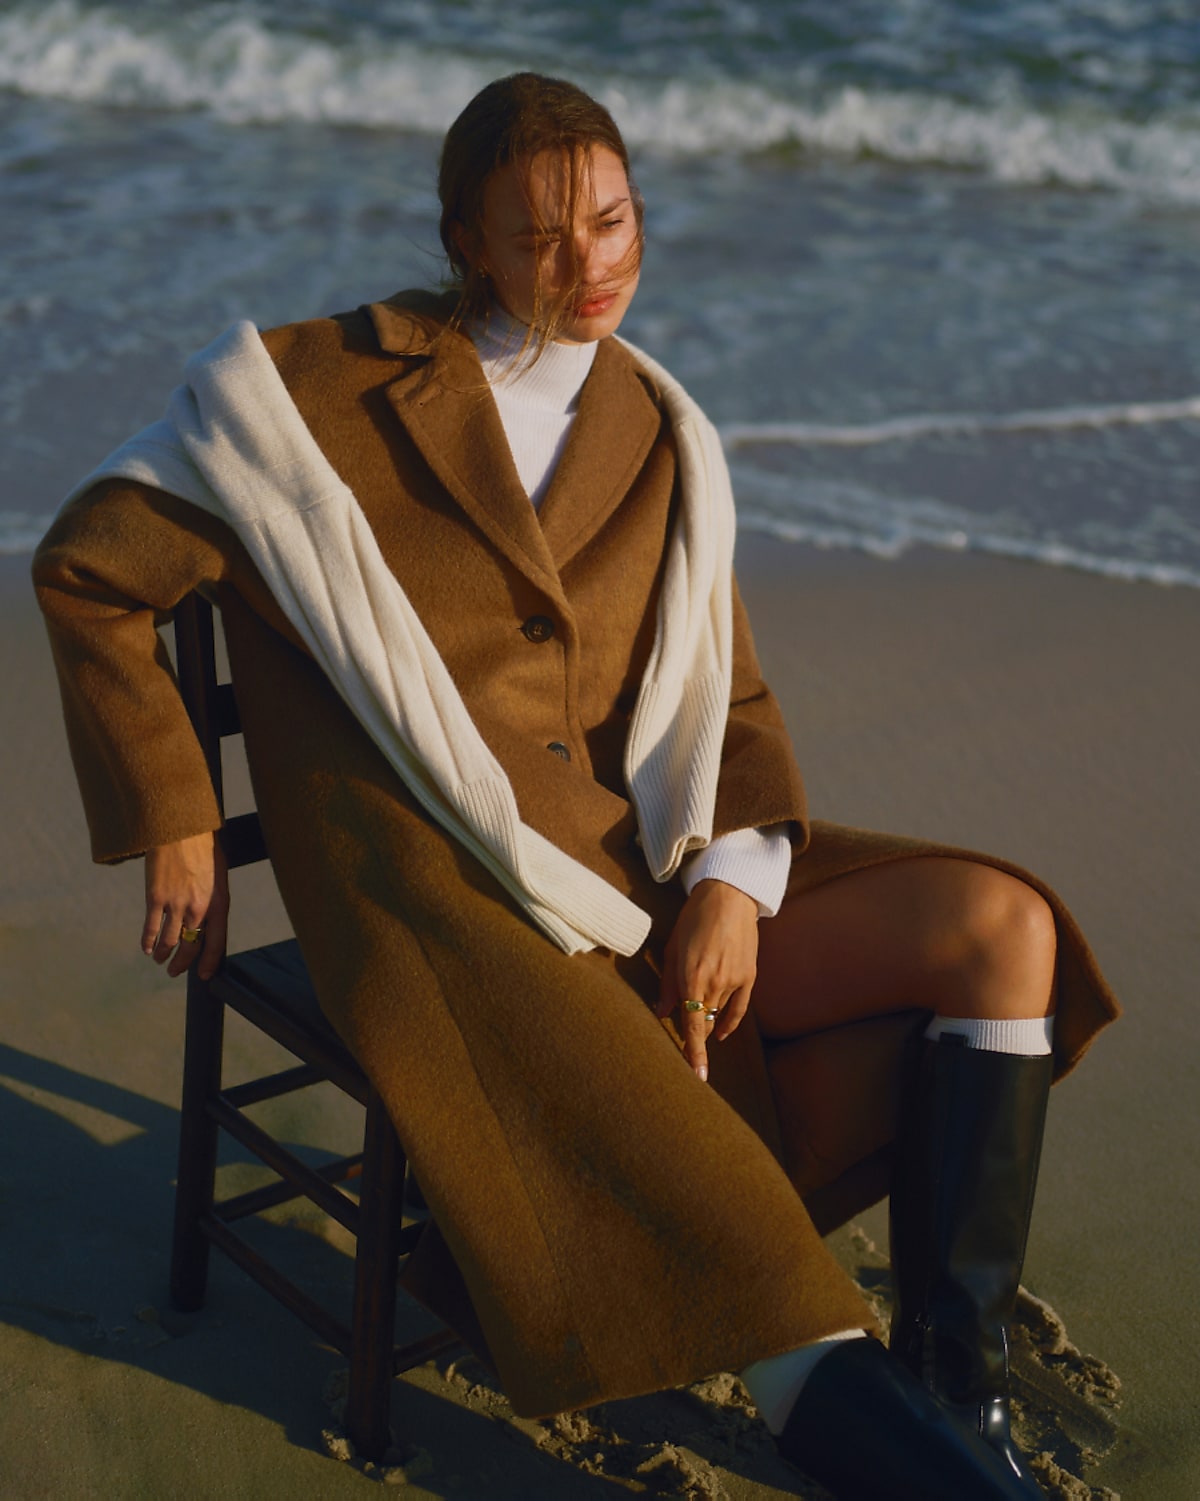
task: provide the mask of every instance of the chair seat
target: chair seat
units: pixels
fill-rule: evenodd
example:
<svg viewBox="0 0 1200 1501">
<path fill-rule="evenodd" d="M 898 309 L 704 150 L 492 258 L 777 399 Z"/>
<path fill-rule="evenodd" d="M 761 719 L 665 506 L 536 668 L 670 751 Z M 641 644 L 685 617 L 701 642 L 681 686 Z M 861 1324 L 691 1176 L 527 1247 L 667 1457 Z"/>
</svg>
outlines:
<svg viewBox="0 0 1200 1501">
<path fill-rule="evenodd" d="M 297 941 L 293 938 L 226 956 L 222 970 L 227 976 L 284 1013 L 289 1020 L 341 1063 L 361 1075 L 360 1067 L 321 1009 Z"/>
</svg>

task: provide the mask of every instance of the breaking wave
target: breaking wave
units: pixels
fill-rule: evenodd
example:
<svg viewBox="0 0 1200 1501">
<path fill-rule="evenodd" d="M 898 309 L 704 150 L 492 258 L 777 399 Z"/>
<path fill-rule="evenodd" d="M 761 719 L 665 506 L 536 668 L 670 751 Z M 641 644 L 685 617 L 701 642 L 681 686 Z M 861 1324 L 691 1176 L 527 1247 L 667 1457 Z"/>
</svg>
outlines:
<svg viewBox="0 0 1200 1501">
<path fill-rule="evenodd" d="M 440 134 L 474 91 L 501 72 L 550 60 L 504 53 L 501 34 L 472 51 L 348 28 L 342 35 L 292 30 L 227 5 L 123 14 L 117 6 L 88 7 L 75 0 L 55 0 L 47 6 L 19 4 L 0 17 L 0 87 L 30 95 L 110 106 L 204 111 L 233 124 L 299 122 Z M 1034 105 L 1013 89 L 993 103 L 972 103 L 935 91 L 846 82 L 835 85 L 797 69 L 769 77 L 714 76 L 711 59 L 704 77 L 662 79 L 597 73 L 595 57 L 570 70 L 611 106 L 634 146 L 681 153 L 782 150 L 973 171 L 1007 183 L 1115 190 L 1186 203 L 1200 201 L 1200 110 L 1183 102 L 1155 118 L 1123 118 L 1084 96 L 1052 107 Z"/>
</svg>

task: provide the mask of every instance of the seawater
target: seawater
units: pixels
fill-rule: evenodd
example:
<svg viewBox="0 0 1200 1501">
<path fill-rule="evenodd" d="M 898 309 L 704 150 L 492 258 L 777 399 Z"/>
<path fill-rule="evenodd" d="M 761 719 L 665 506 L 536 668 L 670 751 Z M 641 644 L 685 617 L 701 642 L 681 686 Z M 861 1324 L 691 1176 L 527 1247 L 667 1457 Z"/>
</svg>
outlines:
<svg viewBox="0 0 1200 1501">
<path fill-rule="evenodd" d="M 1195 290 L 1200 278 L 1200 20 L 1193 0 L 830 0 L 595 0 L 555 7 L 527 0 L 392 0 L 360 4 L 53 0 L 0 7 L 0 551 L 28 551 L 72 482 L 129 431 L 157 416 L 186 356 L 237 316 L 268 325 L 353 306 L 442 276 L 433 185 L 439 135 L 486 80 L 524 66 L 567 74 L 606 100 L 626 132 L 649 209 L 643 286 L 623 331 L 680 375 L 724 432 L 744 527 L 893 556 L 915 542 L 1007 553 L 1129 577 L 1200 586 L 1200 361 Z"/>
</svg>

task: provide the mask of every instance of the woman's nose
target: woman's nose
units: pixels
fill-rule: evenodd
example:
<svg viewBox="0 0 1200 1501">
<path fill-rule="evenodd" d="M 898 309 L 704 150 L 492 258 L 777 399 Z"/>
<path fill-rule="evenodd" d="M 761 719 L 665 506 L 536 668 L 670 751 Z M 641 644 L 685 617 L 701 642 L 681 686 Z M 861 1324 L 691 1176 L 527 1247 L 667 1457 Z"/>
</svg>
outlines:
<svg viewBox="0 0 1200 1501">
<path fill-rule="evenodd" d="M 604 250 L 602 239 L 590 230 L 581 230 L 575 237 L 575 249 L 579 278 L 584 284 L 592 284 L 602 279 L 610 268 Z"/>
</svg>

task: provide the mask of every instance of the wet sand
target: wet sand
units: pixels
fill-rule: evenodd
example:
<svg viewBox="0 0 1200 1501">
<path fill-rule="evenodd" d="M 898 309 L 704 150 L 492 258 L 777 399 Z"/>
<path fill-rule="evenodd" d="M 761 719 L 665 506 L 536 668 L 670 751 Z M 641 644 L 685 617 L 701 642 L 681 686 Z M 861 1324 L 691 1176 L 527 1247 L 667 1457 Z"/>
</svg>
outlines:
<svg viewBox="0 0 1200 1501">
<path fill-rule="evenodd" d="M 1051 1494 L 1189 1500 L 1200 1492 L 1194 1255 L 1200 1129 L 1191 1086 L 1198 1026 L 1192 1014 L 1200 941 L 1194 906 L 1200 837 L 1194 770 L 1200 703 L 1194 672 L 1200 593 L 1133 585 L 1016 562 L 919 552 L 893 563 L 744 536 L 739 569 L 768 677 L 784 703 L 818 815 L 992 850 L 1027 864 L 1058 886 L 1082 922 L 1128 1013 L 1053 1097 L 1016 1352 L 1025 1437 Z M 0 559 L 0 660 L 6 692 L 0 810 L 0 1130 L 7 1145 L 0 1197 L 0 1471 L 8 1494 L 30 1496 L 334 1497 L 385 1479 L 415 1496 L 564 1497 L 644 1493 L 752 1500 L 800 1492 L 733 1379 L 719 1375 L 695 1388 L 537 1424 L 514 1420 L 480 1368 L 431 1365 L 396 1382 L 393 1412 L 401 1447 L 387 1473 L 336 1459 L 339 1360 L 231 1266 L 215 1259 L 208 1308 L 186 1318 L 170 1312 L 166 1290 L 182 1025 L 181 993 L 137 953 L 141 867 L 91 868 L 45 645 L 20 559 Z M 277 1210 L 261 1232 L 313 1292 L 346 1297 L 350 1270 L 343 1236 L 315 1215 Z M 357 1109 L 330 1092 L 275 1109 L 274 1125 L 315 1162 L 352 1143 Z M 839 1254 L 886 1309 L 886 1217 L 878 1207 L 835 1238 Z M 270 880 L 255 872 L 236 886 L 233 942 L 240 947 L 287 933 Z M 233 1069 L 271 1060 L 263 1041 L 232 1026 Z M 230 1188 L 255 1181 L 255 1169 L 232 1155 L 220 1171 Z"/>
</svg>

